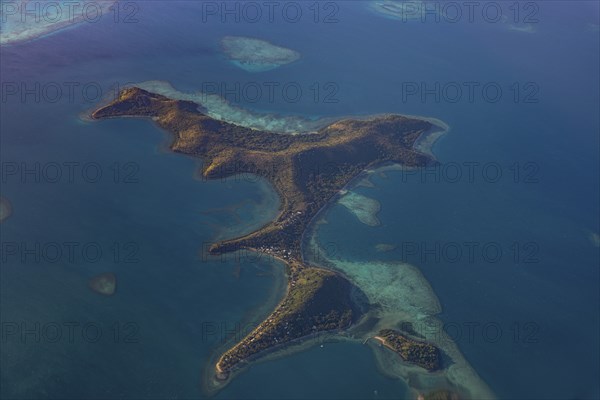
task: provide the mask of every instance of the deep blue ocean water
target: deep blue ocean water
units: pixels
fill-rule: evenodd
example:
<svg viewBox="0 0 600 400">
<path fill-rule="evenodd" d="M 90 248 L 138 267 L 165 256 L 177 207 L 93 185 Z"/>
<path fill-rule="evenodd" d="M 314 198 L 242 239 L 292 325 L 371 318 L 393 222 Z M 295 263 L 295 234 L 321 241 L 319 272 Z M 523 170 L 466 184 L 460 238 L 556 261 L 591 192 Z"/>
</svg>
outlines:
<svg viewBox="0 0 600 400">
<path fill-rule="evenodd" d="M 131 82 L 163 79 L 182 91 L 200 90 L 210 83 L 296 83 L 304 90 L 299 102 L 287 102 L 278 90 L 272 103 L 266 96 L 256 102 L 242 96 L 238 105 L 257 111 L 314 117 L 391 112 L 430 116 L 444 120 L 452 129 L 434 147 L 441 163 L 462 165 L 466 162 L 501 166 L 502 176 L 496 183 L 482 177 L 478 168 L 473 181 L 441 179 L 396 171 L 371 176 L 374 187 L 355 190 L 381 202 L 380 227 L 367 227 L 337 204 L 327 212 L 318 239 L 335 245 L 340 257 L 355 260 L 400 260 L 419 266 L 443 304 L 442 321 L 461 330 L 455 339 L 467 360 L 500 398 L 598 398 L 599 254 L 589 235 L 599 232 L 599 107 L 598 4 L 593 2 L 541 2 L 534 33 L 511 31 L 505 23 L 406 23 L 376 15 L 361 2 L 339 2 L 338 23 L 314 23 L 310 16 L 293 25 L 281 19 L 263 24 L 203 22 L 201 5 L 193 2 L 143 3 L 136 24 L 116 24 L 108 20 L 67 29 L 31 42 L 0 48 L 1 82 L 97 84 L 105 89 Z M 5 176 L 1 193 L 11 201 L 15 213 L 1 226 L 4 259 L 0 273 L 2 336 L 1 394 L 7 398 L 190 398 L 202 396 L 200 384 L 203 367 L 228 331 L 261 318 L 279 298 L 284 278 L 281 265 L 267 260 L 205 260 L 201 255 L 204 242 L 266 222 L 277 211 L 272 190 L 251 178 L 208 183 L 193 177 L 200 161 L 167 152 L 168 137 L 146 120 L 85 121 L 80 118 L 101 100 L 87 101 L 77 89 L 72 102 L 65 94 L 57 103 L 13 96 L 2 99 L 1 150 L 4 174 L 9 165 L 64 163 L 98 163 L 104 175 L 96 182 L 88 182 L 80 176 L 57 183 Z M 397 398 L 405 395 L 406 385 L 379 374 L 369 348 L 348 344 L 326 344 L 303 353 L 253 366 L 219 393 L 218 398 Z M 234 67 L 219 51 L 219 39 L 226 34 L 257 37 L 301 52 L 300 61 L 269 72 L 253 74 Z M 410 97 L 403 99 L 403 87 L 424 82 L 430 86 L 452 82 L 498 83 L 503 89 L 503 98 L 492 104 L 477 93 L 473 101 Z M 61 256 L 56 262 L 7 255 L 5 245 L 32 246 L 59 242 L 94 243 L 104 251 L 99 262 Z M 465 242 L 500 247 L 504 257 L 492 263 L 476 251 L 474 260 L 403 253 L 407 243 L 422 247 Z M 87 288 L 88 278 L 110 270 L 118 275 L 118 293 L 104 299 Z M 313 100 L 313 84 L 334 83 L 336 104 Z M 86 323 L 102 330 L 103 336 L 95 343 L 79 334 Z M 501 328 L 502 336 L 493 342 L 481 332 L 486 323 Z M 536 85 L 535 103 L 523 102 L 527 82 Z M 374 247 L 382 242 L 399 246 L 394 251 L 378 252 Z M 59 325 L 64 337 L 51 344 L 53 323 Z M 35 331 L 37 322 L 46 333 L 21 335 L 22 325 Z M 75 338 L 68 341 L 65 323 L 75 323 Z M 509 89 L 519 83 L 519 102 Z"/>
</svg>

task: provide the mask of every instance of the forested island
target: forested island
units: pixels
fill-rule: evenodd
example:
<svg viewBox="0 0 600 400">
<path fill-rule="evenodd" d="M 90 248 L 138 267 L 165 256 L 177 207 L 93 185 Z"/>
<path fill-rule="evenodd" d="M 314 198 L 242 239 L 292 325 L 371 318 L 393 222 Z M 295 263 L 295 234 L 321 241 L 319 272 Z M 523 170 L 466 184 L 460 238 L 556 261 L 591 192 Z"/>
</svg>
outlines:
<svg viewBox="0 0 600 400">
<path fill-rule="evenodd" d="M 268 349 L 320 332 L 341 330 L 348 327 L 360 317 L 360 309 L 353 300 L 351 283 L 339 273 L 316 267 L 305 262 L 302 253 L 303 236 L 314 217 L 353 179 L 366 170 L 388 163 L 395 163 L 411 167 L 421 167 L 437 163 L 432 156 L 416 150 L 415 145 L 417 139 L 436 129 L 429 121 L 397 115 L 382 115 L 365 118 L 346 118 L 324 125 L 316 133 L 282 134 L 257 130 L 215 119 L 203 114 L 195 102 L 175 100 L 137 88 L 128 88 L 121 92 L 119 98 L 94 112 L 91 118 L 98 119 L 117 117 L 150 117 L 161 128 L 173 134 L 174 139 L 170 146 L 173 151 L 199 157 L 203 160 L 202 175 L 208 179 L 220 179 L 239 174 L 255 174 L 266 178 L 275 188 L 281 199 L 280 211 L 276 219 L 261 228 L 244 236 L 214 243 L 208 252 L 215 255 L 242 250 L 262 252 L 282 260 L 287 266 L 289 279 L 287 293 L 274 312 L 253 331 L 221 356 L 215 366 L 216 379 L 225 380 L 233 372 Z"/>
<path fill-rule="evenodd" d="M 437 371 L 441 366 L 439 349 L 431 344 L 421 341 L 413 339 L 395 330 L 389 329 L 384 329 L 379 332 L 375 339 L 379 340 L 382 344 L 397 353 L 403 360 L 417 365 L 429 371 Z"/>
</svg>

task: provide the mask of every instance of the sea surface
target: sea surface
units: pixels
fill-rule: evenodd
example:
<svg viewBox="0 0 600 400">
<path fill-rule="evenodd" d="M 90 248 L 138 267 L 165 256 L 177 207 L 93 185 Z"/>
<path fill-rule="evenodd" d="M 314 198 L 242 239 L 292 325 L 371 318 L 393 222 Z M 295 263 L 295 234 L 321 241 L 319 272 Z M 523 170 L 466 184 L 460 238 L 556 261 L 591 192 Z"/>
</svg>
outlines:
<svg viewBox="0 0 600 400">
<path fill-rule="evenodd" d="M 479 17 L 472 23 L 404 21 L 379 14 L 366 2 L 341 1 L 315 16 L 309 2 L 298 2 L 304 14 L 296 24 L 276 16 L 273 22 L 234 22 L 207 15 L 200 2 L 139 2 L 135 23 L 116 23 L 111 17 L 74 26 L 31 41 L 0 47 L 2 195 L 11 202 L 13 214 L 1 224 L 0 317 L 2 325 L 0 391 L 2 398 L 202 398 L 202 374 L 230 334 L 239 335 L 262 319 L 282 296 L 286 281 L 282 264 L 265 258 L 205 258 L 203 250 L 213 240 L 251 231 L 276 216 L 279 201 L 265 181 L 247 175 L 210 183 L 196 176 L 202 161 L 168 152 L 169 137 L 147 120 L 121 119 L 92 122 L 86 116 L 126 84 L 155 80 L 168 82 L 181 92 L 208 91 L 224 83 L 230 90 L 220 91 L 231 103 L 254 112 L 310 118 L 393 113 L 436 117 L 451 127 L 432 149 L 443 167 L 428 171 L 376 170 L 351 190 L 379 202 L 378 224 L 366 225 L 341 204 L 333 204 L 320 218 L 315 240 L 334 251 L 330 257 L 350 262 L 401 261 L 419 268 L 443 306 L 439 317 L 469 363 L 499 398 L 598 398 L 599 354 L 599 113 L 598 2 L 537 2 L 536 22 L 512 27 L 505 21 L 493 23 Z M 216 398 L 409 398 L 407 383 L 379 372 L 371 349 L 359 344 L 326 342 L 307 351 L 255 365 L 231 382 Z M 299 52 L 302 59 L 267 72 L 252 73 L 237 67 L 220 52 L 219 40 L 226 35 L 255 37 Z M 88 279 L 103 272 L 114 272 L 118 280 L 116 295 L 106 298 L 88 289 Z M 475 84 L 472 100 L 465 91 L 457 101 L 452 89 Z M 502 89 L 501 99 L 480 91 L 483 86 Z M 278 88 L 302 88 L 298 97 Z M 259 98 L 249 92 L 258 86 L 265 90 Z M 323 22 L 333 9 L 335 21 Z M 272 99 L 266 89 L 276 83 Z"/>
</svg>

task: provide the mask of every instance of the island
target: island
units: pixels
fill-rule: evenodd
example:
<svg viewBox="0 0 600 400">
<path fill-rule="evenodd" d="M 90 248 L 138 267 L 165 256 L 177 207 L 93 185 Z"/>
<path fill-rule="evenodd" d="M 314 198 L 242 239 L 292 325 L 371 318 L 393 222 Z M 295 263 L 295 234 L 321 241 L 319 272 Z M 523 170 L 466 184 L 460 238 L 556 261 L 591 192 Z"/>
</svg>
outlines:
<svg viewBox="0 0 600 400">
<path fill-rule="evenodd" d="M 305 261 L 302 248 L 309 225 L 321 210 L 344 193 L 345 187 L 364 171 L 389 163 L 396 163 L 410 167 L 421 167 L 438 163 L 433 157 L 415 149 L 415 142 L 424 135 L 436 131 L 435 125 L 425 120 L 390 114 L 359 118 L 345 118 L 325 124 L 314 133 L 283 134 L 253 129 L 213 118 L 204 114 L 198 104 L 184 100 L 176 100 L 134 87 L 123 90 L 117 99 L 93 112 L 92 119 L 123 117 L 148 117 L 174 137 L 170 146 L 173 151 L 203 158 L 202 175 L 208 179 L 220 179 L 239 174 L 255 174 L 266 178 L 274 187 L 281 199 L 279 214 L 274 220 L 247 235 L 214 243 L 208 251 L 213 255 L 245 250 L 265 253 L 282 261 L 287 266 L 288 284 L 286 294 L 274 311 L 248 335 L 223 353 L 214 366 L 216 381 L 225 382 L 233 373 L 271 349 L 322 332 L 344 330 L 361 317 L 361 308 L 355 300 L 353 284 L 340 273 L 317 267 Z"/>
<path fill-rule="evenodd" d="M 434 371 L 439 370 L 441 365 L 439 349 L 433 345 L 429 343 L 415 340 L 395 330 L 389 329 L 385 329 L 380 331 L 378 335 L 373 338 L 380 341 L 384 346 L 399 354 L 404 361 L 415 364 L 429 371 Z"/>
</svg>

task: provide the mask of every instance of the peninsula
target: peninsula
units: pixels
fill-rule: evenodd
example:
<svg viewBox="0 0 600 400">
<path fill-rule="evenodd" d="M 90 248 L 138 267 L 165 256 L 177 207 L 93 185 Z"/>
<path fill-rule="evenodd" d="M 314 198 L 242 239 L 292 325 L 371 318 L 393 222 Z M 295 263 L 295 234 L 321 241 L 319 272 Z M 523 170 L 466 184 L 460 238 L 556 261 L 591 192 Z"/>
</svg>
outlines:
<svg viewBox="0 0 600 400">
<path fill-rule="evenodd" d="M 224 381 L 235 371 L 267 350 L 319 332 L 344 330 L 360 317 L 360 310 L 353 301 L 352 284 L 341 274 L 307 264 L 302 255 L 303 236 L 314 217 L 354 178 L 364 171 L 389 162 L 411 167 L 422 167 L 436 162 L 432 156 L 416 150 L 415 143 L 422 136 L 435 130 L 435 126 L 428 121 L 396 115 L 382 115 L 366 118 L 346 118 L 322 126 L 316 133 L 291 135 L 256 130 L 215 119 L 202 113 L 197 104 L 191 101 L 175 100 L 137 88 L 129 88 L 122 91 L 118 99 L 94 112 L 91 118 L 98 119 L 117 117 L 150 117 L 162 128 L 174 135 L 171 150 L 203 158 L 202 175 L 208 179 L 224 178 L 238 174 L 255 174 L 266 178 L 274 187 L 281 199 L 280 211 L 275 219 L 261 228 L 244 236 L 214 243 L 208 252 L 215 255 L 242 250 L 262 252 L 282 260 L 286 264 L 289 278 L 287 293 L 271 315 L 252 332 L 222 355 L 214 367 L 217 380 Z M 420 342 L 405 341 L 408 345 Z"/>
</svg>

